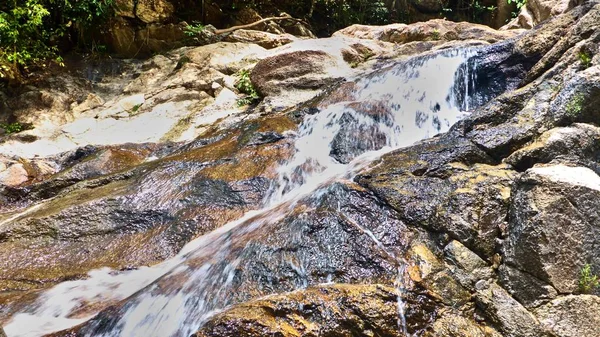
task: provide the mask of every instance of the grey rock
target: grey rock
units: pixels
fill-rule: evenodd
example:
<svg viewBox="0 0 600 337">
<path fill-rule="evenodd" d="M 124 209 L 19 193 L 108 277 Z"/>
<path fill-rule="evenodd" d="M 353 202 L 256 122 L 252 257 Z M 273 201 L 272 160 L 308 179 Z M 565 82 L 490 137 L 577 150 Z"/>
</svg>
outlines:
<svg viewBox="0 0 600 337">
<path fill-rule="evenodd" d="M 553 287 L 529 274 L 504 264 L 499 269 L 499 280 L 501 285 L 516 299 L 528 309 L 536 307 L 556 297 L 558 293 Z"/>
<path fill-rule="evenodd" d="M 591 295 L 566 296 L 558 298 L 539 308 L 534 311 L 542 326 L 547 330 L 552 332 L 553 336 L 564 337 L 600 336 L 600 301 L 600 297 Z"/>
<path fill-rule="evenodd" d="M 457 241 L 453 240 L 444 248 L 444 252 L 452 273 L 459 281 L 464 286 L 471 290 L 474 290 L 474 285 L 480 280 L 487 280 L 493 277 L 494 273 L 490 266 L 486 262 L 473 252 Z"/>
<path fill-rule="evenodd" d="M 575 124 L 565 127 L 552 129 L 542 134 L 531 143 L 507 157 L 505 161 L 520 170 L 525 170 L 533 166 L 537 163 L 547 163 L 557 159 L 574 163 L 579 163 L 594 169 L 597 164 L 600 160 L 600 128 L 589 124 Z"/>
<path fill-rule="evenodd" d="M 503 336 L 508 337 L 539 337 L 548 336 L 544 331 L 535 317 L 520 304 L 508 294 L 505 290 L 495 283 L 483 281 L 477 283 L 477 291 L 475 295 L 475 300 L 477 304 L 488 318 L 498 327 Z"/>
<path fill-rule="evenodd" d="M 588 262 L 596 269 L 600 264 L 600 253 L 597 248 L 600 243 L 600 177 L 590 169 L 581 167 L 571 167 L 563 165 L 530 168 L 514 185 L 508 231 L 505 247 L 506 264 L 528 273 L 547 284 L 552 286 L 561 293 L 576 292 L 580 269 Z M 540 295 L 546 291 L 540 290 Z M 508 273 L 508 280 L 512 278 Z"/>
</svg>

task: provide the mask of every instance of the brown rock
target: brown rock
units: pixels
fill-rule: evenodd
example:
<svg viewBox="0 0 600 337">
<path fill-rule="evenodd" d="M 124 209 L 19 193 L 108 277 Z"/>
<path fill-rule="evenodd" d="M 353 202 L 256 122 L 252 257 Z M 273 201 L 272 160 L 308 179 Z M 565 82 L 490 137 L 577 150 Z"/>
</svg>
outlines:
<svg viewBox="0 0 600 337">
<path fill-rule="evenodd" d="M 136 32 L 134 26 L 128 21 L 120 17 L 118 17 L 111 20 L 109 24 L 108 35 L 108 43 L 112 49 L 119 55 L 126 57 L 133 57 L 139 50 L 136 43 Z"/>
<path fill-rule="evenodd" d="M 225 37 L 224 41 L 229 42 L 239 42 L 256 44 L 264 48 L 269 49 L 275 48 L 292 42 L 297 39 L 293 35 L 287 34 L 272 34 L 270 33 L 252 30 L 237 30 Z"/>
<path fill-rule="evenodd" d="M 483 327 L 471 320 L 456 312 L 444 312 L 423 335 L 423 337 L 503 337 L 491 328 Z"/>
<path fill-rule="evenodd" d="M 135 18 L 135 1 L 133 0 L 115 0 L 113 6 L 115 13 L 116 16 L 120 16 L 124 17 Z"/>
<path fill-rule="evenodd" d="M 265 52 L 265 48 L 252 44 L 224 42 L 220 42 L 212 44 L 194 48 L 185 53 L 189 61 L 203 68 L 212 68 L 226 74 L 232 74 L 249 65 L 257 61 Z"/>
<path fill-rule="evenodd" d="M 22 184 L 29 180 L 29 175 L 27 171 L 22 163 L 14 163 L 0 164 L 0 185 L 13 186 L 17 186 Z"/>
<path fill-rule="evenodd" d="M 211 319 L 195 336 L 200 337 L 235 336 L 279 336 L 283 337 L 302 336 L 355 336 L 359 331 L 361 336 L 405 336 L 398 324 L 398 302 L 396 289 L 381 285 L 360 285 L 334 284 L 336 285 L 320 286 L 285 294 L 266 297 L 235 306 Z M 422 303 L 412 302 L 408 304 L 409 311 L 407 319 L 409 325 L 422 328 L 431 322 L 427 320 L 418 322 L 412 312 L 425 311 L 431 315 L 431 302 L 421 296 Z"/>
<path fill-rule="evenodd" d="M 483 281 L 479 281 L 476 286 L 477 290 L 475 297 L 476 303 L 483 311 L 492 323 L 496 324 L 504 337 L 546 337 L 548 335 L 540 325 L 536 318 L 514 299 L 502 288 L 494 283 Z"/>
<path fill-rule="evenodd" d="M 318 89 L 334 81 L 337 77 L 335 74 L 339 68 L 338 60 L 333 56 L 324 51 L 316 50 L 305 50 L 279 54 L 265 59 L 259 62 L 254 68 L 251 74 L 251 80 L 261 95 L 266 96 L 273 96 L 281 94 L 283 91 L 300 90 L 313 90 Z"/>
<path fill-rule="evenodd" d="M 367 39 L 374 39 L 382 41 L 398 43 L 407 43 L 415 41 L 429 41 L 478 40 L 493 43 L 513 37 L 520 33 L 519 31 L 510 32 L 504 31 L 497 31 L 487 26 L 464 22 L 454 22 L 441 19 L 435 19 L 424 22 L 419 22 L 409 25 L 399 24 L 395 24 L 384 26 L 374 26 L 354 25 L 346 28 L 334 33 L 334 36 L 346 36 Z"/>
<path fill-rule="evenodd" d="M 168 0 L 138 0 L 136 6 L 136 16 L 141 20 L 146 23 L 154 23 L 163 22 L 169 19 L 174 13 L 175 9 L 172 3 Z"/>
</svg>

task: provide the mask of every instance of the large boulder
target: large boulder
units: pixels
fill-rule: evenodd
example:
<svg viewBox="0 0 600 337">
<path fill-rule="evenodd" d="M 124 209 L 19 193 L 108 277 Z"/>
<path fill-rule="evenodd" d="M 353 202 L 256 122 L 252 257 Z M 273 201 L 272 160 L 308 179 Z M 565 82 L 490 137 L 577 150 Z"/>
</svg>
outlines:
<svg viewBox="0 0 600 337">
<path fill-rule="evenodd" d="M 528 0 L 521 9 L 517 17 L 502 27 L 503 30 L 521 28 L 529 29 L 552 17 L 554 17 L 566 12 L 576 6 L 580 0 Z"/>
<path fill-rule="evenodd" d="M 600 267 L 600 254 L 596 248 L 600 243 L 597 233 L 600 229 L 600 216 L 598 212 L 600 196 L 600 177 L 593 171 L 587 168 L 567 166 L 560 164 L 545 166 L 537 166 L 528 170 L 515 184 L 511 205 L 508 232 L 505 244 L 505 258 L 507 265 L 527 273 L 540 280 L 539 284 L 546 284 L 552 286 L 560 293 L 571 293 L 577 291 L 580 271 L 588 262 L 595 271 Z M 515 273 L 509 273 L 506 277 L 510 281 L 519 275 Z"/>
<path fill-rule="evenodd" d="M 240 29 L 233 32 L 225 37 L 224 41 L 229 42 L 240 42 L 252 44 L 256 44 L 264 48 L 268 49 L 272 49 L 292 42 L 297 39 L 293 35 L 287 34 L 274 34 L 266 32 L 251 30 L 244 30 Z"/>
<path fill-rule="evenodd" d="M 145 23 L 154 23 L 163 22 L 169 19 L 174 14 L 175 8 L 173 4 L 168 0 L 138 0 L 136 2 L 135 11 L 136 17 Z"/>
<path fill-rule="evenodd" d="M 571 295 L 558 298 L 547 304 L 538 308 L 534 311 L 542 326 L 553 334 L 553 336 L 564 337 L 600 336 L 600 317 L 597 312 L 600 312 L 600 297 L 591 295 L 581 295 L 577 296 Z"/>
<path fill-rule="evenodd" d="M 295 102 L 301 102 L 316 95 L 320 89 L 340 79 L 345 75 L 344 68 L 350 68 L 345 63 L 341 63 L 336 57 L 322 50 L 298 50 L 271 56 L 259 62 L 252 70 L 251 79 L 258 92 L 263 96 L 268 96 L 282 100 L 284 96 L 292 96 L 288 98 Z"/>
<path fill-rule="evenodd" d="M 334 33 L 333 36 L 344 36 L 365 39 L 373 39 L 381 41 L 397 43 L 407 43 L 417 41 L 424 41 L 428 40 L 432 41 L 473 40 L 478 40 L 493 43 L 501 41 L 519 35 L 518 31 L 511 32 L 495 30 L 487 26 L 464 22 L 455 22 L 439 19 L 422 22 L 418 22 L 410 25 L 400 24 L 393 24 L 385 26 L 375 26 L 353 25 Z"/>
<path fill-rule="evenodd" d="M 506 226 L 505 219 L 511 193 L 509 189 L 516 174 L 510 167 L 503 165 L 493 166 L 489 157 L 469 141 L 449 135 L 444 135 L 408 148 L 396 151 L 384 156 L 375 168 L 360 175 L 358 181 L 399 212 L 401 218 L 409 224 L 422 226 L 431 230 L 447 233 L 452 237 L 471 249 L 490 259 L 494 254 L 497 243 L 496 239 L 502 228 Z"/>
<path fill-rule="evenodd" d="M 518 150 L 506 158 L 506 162 L 521 170 L 525 170 L 532 167 L 537 163 L 547 163 L 557 159 L 574 163 L 578 163 L 596 170 L 600 156 L 600 128 L 589 124 L 574 124 L 570 126 L 551 129 L 541 135 L 528 145 Z"/>
<path fill-rule="evenodd" d="M 308 335 L 330 336 L 347 335 L 354 335 L 357 331 L 378 336 L 402 336 L 403 332 L 398 325 L 398 295 L 396 289 L 378 285 L 355 285 L 335 284 L 337 285 L 321 286 L 291 293 L 260 299 L 236 306 L 214 317 L 194 336 L 198 337 L 257 336 L 275 335 L 285 337 Z M 420 310 L 409 305 L 409 318 Z M 431 305 L 424 297 L 419 306 L 426 307 Z"/>
<path fill-rule="evenodd" d="M 501 287 L 495 283 L 481 280 L 476 284 L 477 290 L 475 297 L 475 302 L 492 323 L 496 325 L 504 337 L 550 337 L 533 314 L 528 311 L 508 293 Z"/>
<path fill-rule="evenodd" d="M 256 62 L 264 56 L 266 50 L 261 46 L 254 44 L 249 44 L 237 42 L 220 42 L 204 46 L 196 47 L 191 49 L 185 53 L 186 61 L 193 63 L 204 68 L 212 68 L 226 74 L 232 74 Z"/>
</svg>

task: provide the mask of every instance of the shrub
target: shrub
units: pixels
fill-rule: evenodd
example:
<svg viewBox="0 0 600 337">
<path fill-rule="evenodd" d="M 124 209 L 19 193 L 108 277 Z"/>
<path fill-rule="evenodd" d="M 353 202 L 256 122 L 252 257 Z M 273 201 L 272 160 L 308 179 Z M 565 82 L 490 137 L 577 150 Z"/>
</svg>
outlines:
<svg viewBox="0 0 600 337">
<path fill-rule="evenodd" d="M 11 0 L 0 2 L 0 65 L 18 67 L 25 69 L 30 65 L 40 63 L 50 59 L 62 65 L 62 60 L 57 45 L 62 39 L 66 39 L 69 32 L 73 30 L 81 31 L 96 24 L 100 20 L 106 19 L 111 12 L 112 0 Z M 85 39 L 81 39 L 77 42 L 85 44 Z"/>
<path fill-rule="evenodd" d="M 260 100 L 260 96 L 254 87 L 250 79 L 250 74 L 249 70 L 242 69 L 238 74 L 239 78 L 234 87 L 242 93 L 246 94 L 247 96 L 238 100 L 237 102 L 238 106 L 248 105 Z"/>
<path fill-rule="evenodd" d="M 591 293 L 600 286 L 600 283 L 597 275 L 593 275 L 591 269 L 591 265 L 586 263 L 580 272 L 580 276 L 578 286 L 579 284 L 579 291 L 582 293 L 587 294 Z"/>
<path fill-rule="evenodd" d="M 11 134 L 20 132 L 24 130 L 25 128 L 21 123 L 15 122 L 16 123 L 12 123 L 6 124 L 0 123 L 0 128 L 4 129 L 5 133 L 7 134 Z"/>
<path fill-rule="evenodd" d="M 585 102 L 585 98 L 584 94 L 580 93 L 574 95 L 571 99 L 566 105 L 566 111 L 569 116 L 574 117 L 578 116 L 582 111 L 583 107 L 583 103 Z"/>
<path fill-rule="evenodd" d="M 581 64 L 582 69 L 586 69 L 590 67 L 591 66 L 592 56 L 588 53 L 585 51 L 580 51 L 578 54 L 578 58 Z"/>
</svg>

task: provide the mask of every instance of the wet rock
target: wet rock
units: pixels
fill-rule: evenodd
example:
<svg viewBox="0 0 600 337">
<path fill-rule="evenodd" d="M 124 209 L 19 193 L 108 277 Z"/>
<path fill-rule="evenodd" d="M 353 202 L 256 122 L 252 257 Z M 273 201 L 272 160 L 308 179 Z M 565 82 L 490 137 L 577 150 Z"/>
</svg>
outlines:
<svg viewBox="0 0 600 337">
<path fill-rule="evenodd" d="M 532 167 L 537 163 L 547 163 L 556 159 L 576 163 L 580 163 L 593 169 L 595 165 L 593 163 L 599 161 L 600 151 L 600 128 L 589 124 L 573 124 L 572 126 L 561 128 L 555 128 L 548 131 L 539 136 L 535 141 L 510 155 L 505 161 L 520 170 L 525 170 Z"/>
<path fill-rule="evenodd" d="M 508 265 L 526 272 L 536 278 L 553 287 L 560 293 L 568 293 L 576 291 L 580 270 L 587 262 L 595 266 L 600 265 L 600 257 L 595 248 L 598 244 L 597 233 L 599 229 L 598 205 L 595 204 L 600 196 L 600 177 L 590 169 L 581 167 L 571 167 L 560 164 L 529 169 L 517 182 L 513 189 L 507 240 L 505 244 L 505 258 Z M 536 294 L 543 294 L 548 291 L 542 288 L 528 295 L 530 299 Z M 519 276 L 508 273 L 508 280 L 515 283 L 512 277 Z M 535 283 L 530 285 L 533 289 Z"/>
<path fill-rule="evenodd" d="M 515 173 L 508 166 L 472 165 L 478 162 L 491 163 L 490 159 L 469 141 L 447 134 L 386 155 L 374 169 L 361 173 L 357 181 L 368 188 L 398 211 L 402 219 L 409 224 L 422 226 L 447 233 L 471 249 L 489 258 L 495 253 L 496 240 L 505 224 L 511 185 Z"/>
<path fill-rule="evenodd" d="M 358 108 L 355 115 L 345 111 L 340 119 L 341 128 L 332 141 L 330 155 L 340 163 L 348 163 L 359 155 L 368 151 L 383 148 L 387 143 L 387 137 L 375 124 L 367 125 L 360 122 L 359 118 L 363 116 L 369 118 L 380 119 L 377 117 L 385 118 L 385 111 L 383 117 L 377 116 L 377 107 L 368 107 L 368 104 L 362 104 L 361 108 L 374 113 L 365 115 Z"/>
<path fill-rule="evenodd" d="M 63 165 L 73 165 L 51 179 L 20 190 L 24 197 L 53 198 L 23 212 L 9 213 L 0 217 L 0 249 L 2 277 L 0 281 L 0 289 L 16 293 L 42 288 L 65 280 L 83 277 L 89 270 L 105 266 L 117 269 L 153 264 L 177 253 L 182 246 L 198 235 L 211 230 L 240 216 L 247 210 L 258 207 L 275 173 L 273 167 L 282 158 L 289 155 L 289 146 L 275 139 L 248 147 L 247 143 L 257 131 L 267 134 L 284 131 L 283 123 L 274 120 L 267 122 L 255 121 L 240 127 L 248 134 L 239 138 L 237 134 L 199 148 L 184 150 L 153 162 L 141 164 L 152 148 L 135 148 L 83 149 L 61 159 Z M 289 121 L 287 128 L 295 126 Z"/>
<path fill-rule="evenodd" d="M 325 336 L 354 335 L 359 331 L 365 335 L 390 336 L 402 336 L 404 332 L 398 327 L 397 294 L 396 289 L 380 285 L 353 285 L 337 284 L 328 286 L 322 286 L 257 300 L 234 307 L 214 317 L 199 331 L 194 336 L 198 337 L 221 336 L 261 336 L 270 335 L 287 336 L 314 335 Z M 412 314 L 420 310 L 428 310 L 432 303 L 423 298 L 421 303 L 409 301 L 407 322 L 423 329 L 428 322 L 414 322 Z"/>
<path fill-rule="evenodd" d="M 600 116 L 597 107 L 600 103 L 600 66 L 593 66 L 578 73 L 571 79 L 564 84 L 564 88 L 560 91 L 551 106 L 553 113 L 553 122 L 559 125 L 565 125 L 573 122 L 594 123 Z M 600 21 L 600 9 L 598 18 Z"/>
<path fill-rule="evenodd" d="M 268 49 L 272 49 L 292 42 L 297 39 L 293 35 L 287 34 L 275 34 L 264 32 L 252 30 L 237 30 L 230 34 L 225 37 L 224 41 L 229 42 L 236 42 L 249 43 L 256 44 L 264 48 Z"/>
<path fill-rule="evenodd" d="M 182 319 L 188 322 L 195 322 L 204 309 L 221 308 L 228 304 L 236 304 L 269 294 L 284 292 L 330 282 L 360 284 L 393 284 L 398 277 L 398 259 L 407 249 L 410 238 L 416 235 L 399 221 L 392 212 L 361 187 L 354 184 L 335 183 L 323 190 L 321 194 L 311 196 L 294 205 L 291 209 L 278 209 L 262 218 L 240 224 L 238 234 L 212 242 L 185 262 L 191 268 L 175 271 L 157 281 L 156 285 L 173 296 L 182 290 L 194 298 L 206 302 L 208 307 L 198 306 L 188 307 L 188 312 Z M 104 333 L 103 327 L 110 326 L 127 312 L 130 306 L 149 294 L 145 290 L 140 293 L 87 323 L 83 330 L 90 335 Z M 432 321 L 433 308 L 423 311 L 415 304 L 414 328 L 409 328 L 409 332 L 423 326 L 424 322 Z M 209 267 L 206 277 L 195 278 L 186 272 Z M 419 302 L 420 295 L 409 293 L 407 297 L 416 296 L 414 301 Z M 421 303 L 428 306 L 430 302 L 426 296 Z M 211 282 L 216 278 L 228 283 Z M 216 263 L 213 256 L 223 256 Z M 184 336 L 188 331 L 180 331 Z"/>
<path fill-rule="evenodd" d="M 163 22 L 170 18 L 174 14 L 175 9 L 172 3 L 168 0 L 139 0 L 136 2 L 135 11 L 136 17 L 145 23 L 150 23 Z"/>
<path fill-rule="evenodd" d="M 266 132 L 264 133 L 258 133 L 254 136 L 252 138 L 248 143 L 248 145 L 258 145 L 277 142 L 278 141 L 286 137 L 278 133 L 274 132 Z"/>
<path fill-rule="evenodd" d="M 494 273 L 488 264 L 481 258 L 473 252 L 468 249 L 458 241 L 452 240 L 444 249 L 444 253 L 446 258 L 450 265 L 449 268 L 452 274 L 461 284 L 461 285 L 470 290 L 473 291 L 476 283 L 480 280 L 487 280 L 493 277 Z"/>
<path fill-rule="evenodd" d="M 460 307 L 469 301 L 471 296 L 469 292 L 450 274 L 441 260 L 428 248 L 422 244 L 415 244 L 410 249 L 408 253 L 409 267 L 408 273 L 411 280 L 424 288 L 431 297 L 449 306 Z"/>
<path fill-rule="evenodd" d="M 576 296 L 571 295 L 558 298 L 539 308 L 534 311 L 542 326 L 553 334 L 553 336 L 562 337 L 596 336 L 600 335 L 600 318 L 598 315 L 600 308 L 600 298 L 592 295 L 582 295 Z"/>
<path fill-rule="evenodd" d="M 532 275 L 507 265 L 504 264 L 499 267 L 499 280 L 501 285 L 505 289 L 517 300 L 528 309 L 537 307 L 546 302 L 555 298 L 559 293 L 550 285 Z"/>
<path fill-rule="evenodd" d="M 492 323 L 496 325 L 503 336 L 510 337 L 543 337 L 548 335 L 544 330 L 535 317 L 513 298 L 502 288 L 496 284 L 485 281 L 479 281 L 476 286 L 477 290 L 475 297 L 477 305 L 491 321 Z"/>
<path fill-rule="evenodd" d="M 369 330 L 374 334 L 390 336 L 398 335 L 396 323 L 396 294 L 394 289 L 380 286 L 363 286 L 336 285 L 322 287 L 255 301 L 235 307 L 214 318 L 194 336 L 229 336 L 233 335 L 260 336 L 276 334 L 283 336 L 292 336 L 304 333 L 328 336 L 333 334 L 346 333 L 356 330 L 360 331 Z"/>
</svg>

